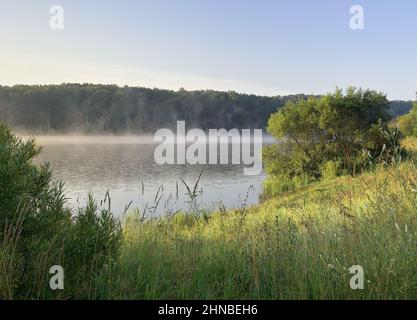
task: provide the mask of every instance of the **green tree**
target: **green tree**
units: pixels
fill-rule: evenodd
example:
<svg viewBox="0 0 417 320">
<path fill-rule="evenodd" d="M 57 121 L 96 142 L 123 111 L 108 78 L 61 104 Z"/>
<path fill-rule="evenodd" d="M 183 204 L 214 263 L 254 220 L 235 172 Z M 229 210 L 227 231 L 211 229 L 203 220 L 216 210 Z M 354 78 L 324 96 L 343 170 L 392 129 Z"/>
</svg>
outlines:
<svg viewBox="0 0 417 320">
<path fill-rule="evenodd" d="M 277 112 L 272 115 L 268 122 L 268 131 L 279 143 L 275 145 L 265 148 L 264 155 L 267 173 L 271 176 L 278 177 L 287 183 L 295 180 L 299 183 L 321 178 L 324 170 L 333 174 L 350 173 L 366 168 L 370 160 L 379 158 L 391 141 L 388 137 L 391 133 L 386 124 L 390 118 L 388 111 L 389 103 L 385 95 L 374 91 L 352 88 L 348 88 L 345 94 L 338 88 L 334 93 L 321 97 L 312 97 L 288 102 Z"/>
</svg>

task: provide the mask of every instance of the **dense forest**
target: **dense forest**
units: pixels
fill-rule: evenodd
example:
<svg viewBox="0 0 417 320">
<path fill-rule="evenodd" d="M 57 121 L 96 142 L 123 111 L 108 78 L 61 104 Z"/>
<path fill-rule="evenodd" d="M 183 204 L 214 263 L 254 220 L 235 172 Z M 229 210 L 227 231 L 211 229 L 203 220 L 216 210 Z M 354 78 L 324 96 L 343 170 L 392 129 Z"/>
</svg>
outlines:
<svg viewBox="0 0 417 320">
<path fill-rule="evenodd" d="M 74 84 L 63 84 L 61 85 L 29 86 L 19 85 L 11 87 L 0 86 L 0 122 L 5 122 L 16 130 L 34 133 L 113 133 L 117 134 L 132 133 L 149 133 L 161 128 L 175 128 L 177 120 L 185 120 L 188 127 L 196 127 L 204 129 L 215 128 L 266 128 L 268 117 L 287 101 L 308 97 L 304 95 L 297 95 L 269 97 L 241 94 L 232 91 L 222 92 L 208 90 L 200 91 L 187 91 L 182 89 L 175 91 L 134 87 L 120 87 L 112 85 Z M 391 111 L 393 115 L 400 115 L 409 111 L 411 107 L 411 102 L 392 101 Z"/>
</svg>

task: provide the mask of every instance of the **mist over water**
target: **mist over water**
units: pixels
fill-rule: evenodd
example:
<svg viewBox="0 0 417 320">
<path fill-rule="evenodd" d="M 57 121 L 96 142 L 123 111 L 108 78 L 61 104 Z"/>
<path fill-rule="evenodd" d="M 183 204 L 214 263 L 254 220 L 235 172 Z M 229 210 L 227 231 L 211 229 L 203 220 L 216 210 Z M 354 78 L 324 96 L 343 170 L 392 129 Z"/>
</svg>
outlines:
<svg viewBox="0 0 417 320">
<path fill-rule="evenodd" d="M 104 197 L 108 189 L 110 193 L 112 210 L 114 214 L 120 216 L 131 201 L 129 212 L 138 207 L 141 213 L 147 207 L 148 214 L 157 216 L 180 210 L 187 210 L 189 205 L 186 187 L 181 181 L 182 177 L 190 186 L 194 186 L 201 172 L 203 172 L 198 189 L 203 191 L 198 201 L 201 208 L 216 209 L 220 207 L 231 208 L 239 207 L 258 203 L 264 177 L 264 173 L 256 176 L 244 176 L 243 171 L 244 165 L 157 165 L 154 160 L 154 150 L 157 145 L 153 141 L 153 136 L 83 136 L 41 136 L 35 137 L 38 144 L 44 146 L 41 155 L 37 158 L 37 162 L 49 162 L 54 173 L 54 177 L 65 182 L 68 205 L 73 207 L 84 206 L 88 192 L 92 192 L 99 203 Z M 163 195 L 155 212 L 148 209 L 155 205 L 155 197 L 159 190 L 158 198 Z M 270 143 L 271 139 L 266 136 L 265 143 Z M 231 152 L 231 146 L 229 146 L 229 157 Z"/>
</svg>

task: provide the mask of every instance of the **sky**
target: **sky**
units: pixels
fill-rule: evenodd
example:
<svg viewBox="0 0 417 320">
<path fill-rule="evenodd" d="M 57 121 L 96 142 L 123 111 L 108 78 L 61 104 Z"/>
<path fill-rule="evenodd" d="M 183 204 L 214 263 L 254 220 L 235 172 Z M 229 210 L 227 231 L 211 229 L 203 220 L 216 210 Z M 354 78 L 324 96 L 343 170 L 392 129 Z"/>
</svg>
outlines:
<svg viewBox="0 0 417 320">
<path fill-rule="evenodd" d="M 350 86 L 373 89 L 386 93 L 389 99 L 416 99 L 417 86 L 417 0 L 169 0 L 0 0 L 0 85 L 29 84 L 58 84 L 66 82 L 110 84 L 192 90 L 201 89 L 227 90 L 271 96 L 296 93 L 321 94 Z M 64 29 L 53 30 L 50 26 L 50 8 L 54 5 L 61 5 L 64 13 Z M 364 28 L 360 30 L 350 28 L 351 5 L 361 5 L 364 11 Z"/>
</svg>

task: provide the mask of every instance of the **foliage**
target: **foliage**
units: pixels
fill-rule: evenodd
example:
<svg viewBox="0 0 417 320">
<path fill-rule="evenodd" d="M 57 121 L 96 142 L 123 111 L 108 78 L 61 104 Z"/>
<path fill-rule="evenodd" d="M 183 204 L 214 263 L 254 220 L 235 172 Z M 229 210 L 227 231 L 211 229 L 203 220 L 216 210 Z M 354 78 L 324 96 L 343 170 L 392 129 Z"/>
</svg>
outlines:
<svg viewBox="0 0 417 320">
<path fill-rule="evenodd" d="M 382 126 L 380 123 L 377 129 L 377 134 L 382 135 L 384 145 L 383 143 L 382 149 L 380 153 L 377 157 L 373 157 L 370 153 L 369 158 L 371 164 L 380 163 L 387 165 L 394 163 L 399 163 L 405 160 L 411 156 L 413 152 L 411 152 L 402 146 L 402 141 L 403 137 L 401 133 L 397 127 L 393 128 Z"/>
<path fill-rule="evenodd" d="M 131 133 L 145 133 L 154 132 L 161 128 L 176 129 L 176 120 L 185 120 L 190 127 L 197 127 L 204 130 L 212 128 L 264 128 L 271 113 L 285 102 L 299 96 L 271 97 L 241 94 L 231 91 L 227 92 L 207 91 L 189 91 L 183 90 L 175 91 L 129 87 L 120 87 L 111 85 L 73 84 L 62 85 L 0 87 L 0 121 L 4 121 L 15 129 L 37 133 L 114 133 L 118 134 Z"/>
<path fill-rule="evenodd" d="M 335 178 L 341 174 L 341 162 L 339 161 L 327 161 L 322 164 L 320 168 L 320 171 L 322 179 L 326 180 L 330 180 Z"/>
<path fill-rule="evenodd" d="M 410 112 L 398 118 L 397 124 L 402 133 L 406 136 L 412 136 L 417 137 L 417 104 L 416 102 Z"/>
<path fill-rule="evenodd" d="M 276 175 L 268 176 L 265 180 L 263 184 L 263 191 L 262 198 L 265 199 L 271 197 L 279 196 L 283 193 L 287 193 L 295 191 L 299 187 L 306 185 L 314 181 L 311 177 L 305 176 L 295 176 L 291 178 L 286 175 L 282 174 L 280 175 Z"/>
<path fill-rule="evenodd" d="M 204 130 L 215 128 L 224 128 L 228 130 L 234 128 L 265 128 L 271 114 L 289 100 L 306 99 L 305 95 L 276 96 L 270 97 L 242 94 L 231 91 L 227 92 L 221 92 L 209 90 L 199 91 L 187 91 L 182 89 L 177 91 L 131 87 L 120 87 L 111 85 L 75 84 L 32 86 L 17 85 L 12 87 L 0 86 L 0 120 L 17 130 L 24 132 L 56 134 L 69 133 L 106 133 L 110 134 L 141 133 L 150 133 L 162 128 L 176 129 L 176 120 L 185 120 L 188 126 L 200 128 Z M 390 114 L 395 115 L 403 114 L 409 110 L 410 102 L 394 101 L 390 104 Z"/>
<path fill-rule="evenodd" d="M 319 179 L 327 175 L 331 177 L 342 173 L 354 174 L 368 168 L 371 163 L 382 162 L 388 163 L 405 156 L 405 152 L 400 145 L 400 133 L 388 127 L 387 123 L 390 118 L 388 111 L 388 102 L 385 96 L 374 91 L 349 88 L 344 95 L 338 88 L 335 93 L 320 97 L 311 97 L 306 100 L 290 101 L 269 119 L 268 126 L 268 131 L 279 143 L 273 146 L 265 148 L 264 155 L 266 170 L 269 175 L 280 177 L 285 176 L 289 178 L 309 176 L 313 179 Z"/>
<path fill-rule="evenodd" d="M 63 295 L 82 297 L 87 291 L 80 292 L 80 289 L 88 289 L 80 285 L 78 275 L 100 270 L 108 260 L 116 254 L 120 239 L 120 227 L 108 211 L 103 211 L 99 214 L 91 198 L 86 208 L 79 211 L 75 218 L 69 209 L 65 208 L 65 197 L 62 183 L 53 181 L 48 165 L 37 165 L 32 161 L 41 150 L 32 140 L 23 141 L 15 136 L 5 125 L 0 124 L 0 267 L 0 298 L 35 298 L 54 295 L 49 288 L 49 268 L 54 265 L 62 265 L 68 277 Z"/>
<path fill-rule="evenodd" d="M 416 256 L 415 246 L 417 227 L 415 220 L 417 173 L 414 163 L 408 162 L 378 169 L 355 177 L 345 176 L 308 185 L 295 191 L 267 201 L 256 207 L 247 209 L 245 216 L 239 210 L 212 214 L 208 223 L 203 219 L 188 219 L 186 215 L 179 214 L 172 219 L 164 218 L 147 222 L 132 221 L 124 226 L 126 236 L 122 252 L 120 274 L 121 283 L 115 284 L 115 288 L 124 288 L 119 298 L 136 299 L 369 299 L 415 299 L 417 285 L 415 260 Z M 355 265 L 363 266 L 365 273 L 364 290 L 352 290 L 349 285 L 352 275 L 348 269 Z"/>
<path fill-rule="evenodd" d="M 405 101 L 393 100 L 395 101 L 391 101 L 389 107 L 389 113 L 393 118 L 397 118 L 398 117 L 406 114 L 409 113 L 413 106 L 413 102 L 411 101 Z"/>
<path fill-rule="evenodd" d="M 405 137 L 401 142 L 402 147 L 407 150 L 407 151 L 411 153 L 415 153 L 417 150 L 417 137 Z"/>
<path fill-rule="evenodd" d="M 65 209 L 58 225 L 48 215 L 44 217 L 46 198 L 59 199 L 60 187 L 55 187 L 55 196 L 45 191 L 45 201 L 32 201 L 27 211 L 17 210 L 16 217 L 30 216 L 36 206 L 38 214 L 31 220 L 9 223 L 19 219 L 3 210 L 0 216 L 5 229 L 0 234 L 0 296 L 6 298 L 178 299 L 415 299 L 417 284 L 416 251 L 417 171 L 413 160 L 389 166 L 377 166 L 374 171 L 353 177 L 349 175 L 307 184 L 291 192 L 269 200 L 256 207 L 216 212 L 206 215 L 177 214 L 156 219 L 145 220 L 131 215 L 123 226 L 124 235 L 119 247 L 120 236 L 118 224 L 110 217 L 110 209 L 99 209 L 90 195 L 87 206 L 69 220 Z M 12 203 L 26 198 L 25 193 L 31 192 L 34 197 L 38 196 L 30 180 L 43 170 L 32 163 L 31 156 L 20 162 L 24 154 L 36 154 L 33 143 L 17 140 L 4 125 L 1 129 L 1 178 L 10 179 L 1 185 L 2 208 L 13 208 Z M 66 276 L 64 294 L 53 294 L 48 288 L 48 265 L 58 262 L 65 266 Z M 349 285 L 350 277 L 349 267 L 359 265 L 365 269 L 365 290 L 352 290 Z M 325 162 L 321 169 L 329 177 L 337 171 L 338 163 Z M 36 261 L 27 261 L 22 252 L 26 245 L 38 252 Z M 34 234 L 21 237 L 21 228 L 32 228 Z M 7 191 L 9 184 L 19 194 L 15 197 Z M 37 223 L 45 225 L 44 231 L 33 228 Z M 7 171 L 16 176 L 16 184 L 7 175 Z M 48 236 L 56 241 L 49 242 L 42 240 Z M 25 260 L 33 267 L 25 268 Z M 51 184 L 45 181 L 43 189 Z M 409 140 L 408 146 L 417 145 Z M 32 242 L 41 245 L 39 249 Z"/>
</svg>

